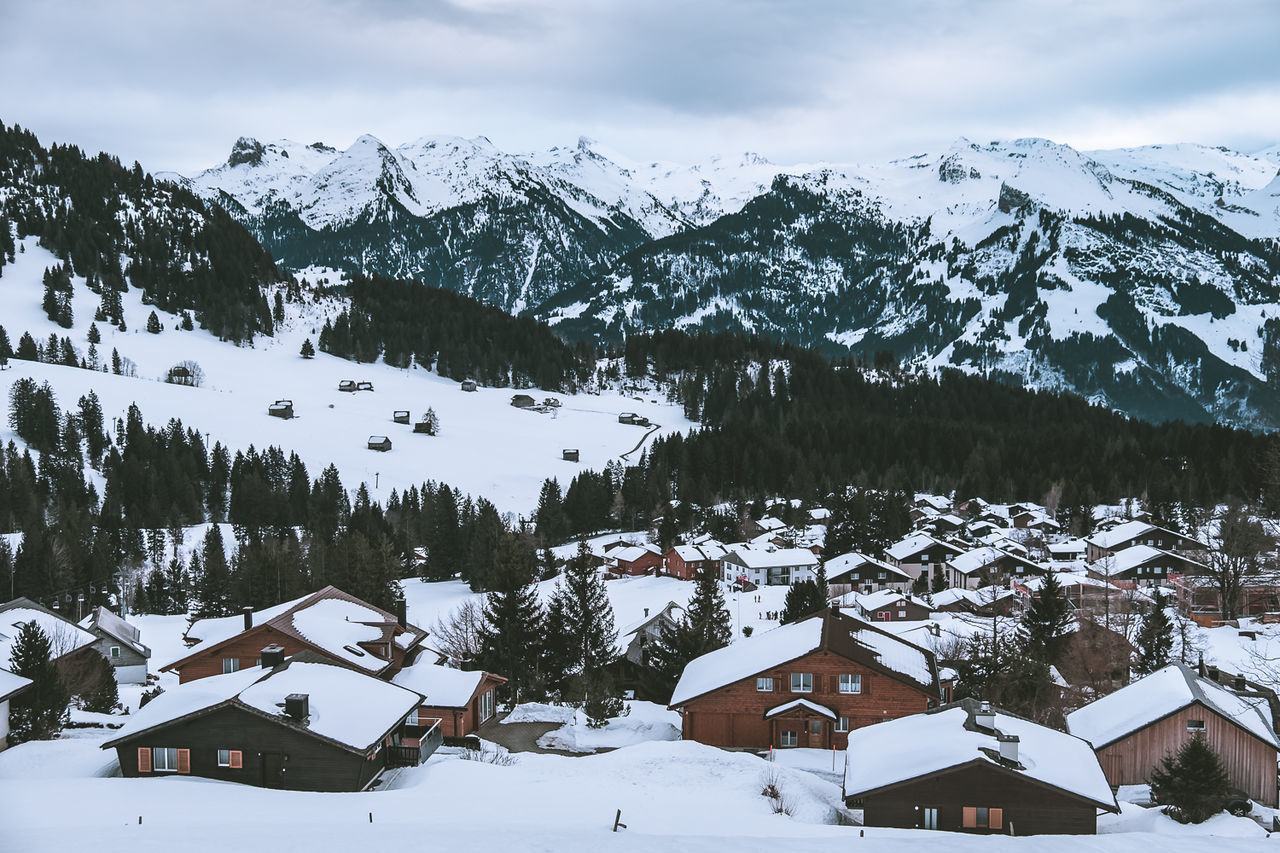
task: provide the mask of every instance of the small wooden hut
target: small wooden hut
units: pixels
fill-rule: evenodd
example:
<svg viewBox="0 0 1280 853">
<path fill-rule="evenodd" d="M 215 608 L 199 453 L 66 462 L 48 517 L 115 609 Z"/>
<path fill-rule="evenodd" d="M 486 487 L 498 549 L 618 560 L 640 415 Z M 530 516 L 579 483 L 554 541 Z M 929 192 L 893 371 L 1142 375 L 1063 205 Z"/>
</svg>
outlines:
<svg viewBox="0 0 1280 853">
<path fill-rule="evenodd" d="M 341 392 L 355 392 L 357 389 L 356 383 L 352 380 L 341 380 L 338 385 L 338 390 Z"/>
<path fill-rule="evenodd" d="M 409 424 L 411 420 L 410 412 L 407 410 L 398 410 L 393 412 L 393 421 L 398 424 Z"/>
<path fill-rule="evenodd" d="M 368 449 L 383 452 L 389 451 L 392 446 L 391 440 L 386 436 L 375 435 L 368 438 Z"/>
</svg>

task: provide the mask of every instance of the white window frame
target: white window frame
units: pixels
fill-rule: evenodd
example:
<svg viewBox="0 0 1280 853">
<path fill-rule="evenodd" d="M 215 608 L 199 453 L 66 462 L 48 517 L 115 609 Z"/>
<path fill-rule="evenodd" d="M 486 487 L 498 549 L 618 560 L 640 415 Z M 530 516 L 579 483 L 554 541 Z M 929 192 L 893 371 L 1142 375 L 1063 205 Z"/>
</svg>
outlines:
<svg viewBox="0 0 1280 853">
<path fill-rule="evenodd" d="M 152 757 L 152 772 L 177 772 L 178 748 L 159 748 L 151 747 Z M 172 764 L 168 763 L 170 758 L 172 759 Z"/>
<path fill-rule="evenodd" d="M 111 646 L 109 655 L 110 659 L 119 659 L 121 656 L 121 646 Z"/>
<path fill-rule="evenodd" d="M 846 733 L 850 731 L 850 717 L 842 716 L 837 718 L 835 725 L 834 731 L 838 733 Z"/>
<path fill-rule="evenodd" d="M 217 749 L 216 759 L 218 768 L 230 768 L 231 764 L 231 749 Z"/>
<path fill-rule="evenodd" d="M 812 673 L 791 673 L 791 693 L 813 693 L 813 677 Z"/>
<path fill-rule="evenodd" d="M 761 676 L 756 678 L 756 688 L 757 692 L 774 692 L 773 678 L 771 676 L 767 677 Z"/>
<path fill-rule="evenodd" d="M 839 677 L 839 686 L 838 690 L 839 694 L 854 695 L 862 694 L 862 678 L 861 674 L 851 673 L 842 673 Z"/>
<path fill-rule="evenodd" d="M 222 660 L 222 673 L 227 674 L 240 671 L 240 658 L 223 657 Z"/>
<path fill-rule="evenodd" d="M 419 726 L 419 709 L 415 708 L 410 713 L 406 719 L 404 724 L 411 726 Z"/>
<path fill-rule="evenodd" d="M 483 722 L 493 717 L 495 710 L 494 690 L 490 689 L 481 695 L 479 704 L 480 710 L 480 721 Z"/>
<path fill-rule="evenodd" d="M 781 746 L 785 748 L 788 747 L 798 747 L 798 732 L 790 731 L 783 731 L 781 734 Z"/>
</svg>

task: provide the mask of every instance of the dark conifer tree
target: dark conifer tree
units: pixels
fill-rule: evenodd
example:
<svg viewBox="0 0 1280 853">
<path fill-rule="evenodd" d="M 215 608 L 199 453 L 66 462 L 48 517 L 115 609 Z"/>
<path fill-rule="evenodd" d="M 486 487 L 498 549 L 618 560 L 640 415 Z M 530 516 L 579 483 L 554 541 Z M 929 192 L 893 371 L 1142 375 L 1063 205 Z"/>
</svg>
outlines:
<svg viewBox="0 0 1280 853">
<path fill-rule="evenodd" d="M 1171 660 L 1174 641 L 1174 628 L 1167 611 L 1167 599 L 1161 591 L 1157 590 L 1150 610 L 1144 617 L 1136 639 L 1137 657 L 1134 666 L 1135 673 L 1143 675 L 1151 673 L 1167 665 Z"/>
<path fill-rule="evenodd" d="M 1150 782 L 1153 799 L 1164 805 L 1166 813 L 1180 822 L 1198 824 L 1221 812 L 1230 787 L 1229 777 L 1221 758 L 1209 745 L 1202 734 L 1197 734 L 1185 742 L 1176 752 L 1165 757 L 1159 766 L 1152 771 Z"/>
<path fill-rule="evenodd" d="M 539 674 L 539 657 L 544 646 L 543 613 L 529 570 L 528 546 L 521 543 L 516 535 L 508 534 L 502 539 L 492 573 L 494 589 L 487 594 L 484 607 L 484 619 L 479 631 L 480 653 L 479 666 L 487 670 L 503 674 L 508 680 L 504 692 L 511 703 L 518 703 L 543 694 Z"/>
<path fill-rule="evenodd" d="M 69 697 L 52 657 L 52 641 L 33 619 L 23 624 L 19 629 L 11 649 L 11 656 L 6 667 L 14 674 L 31 680 L 33 684 L 25 691 L 11 701 L 9 740 L 15 744 L 33 740 L 46 740 L 54 738 L 68 721 L 67 705 Z"/>
<path fill-rule="evenodd" d="M 1069 605 L 1055 573 L 1051 571 L 1046 574 L 1042 585 L 1023 617 L 1021 625 L 1028 651 L 1049 666 L 1056 665 L 1061 658 L 1064 642 L 1069 632 L 1072 618 Z"/>
</svg>

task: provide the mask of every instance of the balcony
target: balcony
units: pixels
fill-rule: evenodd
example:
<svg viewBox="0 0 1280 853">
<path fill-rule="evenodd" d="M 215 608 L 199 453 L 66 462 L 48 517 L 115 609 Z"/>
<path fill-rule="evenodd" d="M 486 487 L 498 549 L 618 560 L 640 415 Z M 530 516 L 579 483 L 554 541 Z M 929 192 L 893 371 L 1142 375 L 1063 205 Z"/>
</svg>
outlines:
<svg viewBox="0 0 1280 853">
<path fill-rule="evenodd" d="M 443 739 L 440 719 L 425 719 L 421 721 L 426 725 L 413 726 L 405 725 L 402 735 L 402 744 L 385 747 L 385 766 L 391 768 L 416 766 L 424 762 L 441 746 Z"/>
</svg>

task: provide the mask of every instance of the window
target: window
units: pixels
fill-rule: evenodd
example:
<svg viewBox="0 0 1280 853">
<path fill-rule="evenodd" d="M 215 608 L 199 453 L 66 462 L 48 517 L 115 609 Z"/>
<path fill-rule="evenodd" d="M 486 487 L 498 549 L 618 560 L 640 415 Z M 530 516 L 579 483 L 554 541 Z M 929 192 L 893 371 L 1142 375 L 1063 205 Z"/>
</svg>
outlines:
<svg viewBox="0 0 1280 853">
<path fill-rule="evenodd" d="M 805 693 L 812 692 L 813 687 L 812 682 L 812 673 L 791 673 L 791 692 L 795 693 L 800 692 Z"/>
<path fill-rule="evenodd" d="M 962 828 L 995 829 L 1001 829 L 1003 825 L 1003 812 L 1002 808 L 972 807 L 962 807 Z"/>
<path fill-rule="evenodd" d="M 861 674 L 850 674 L 846 673 L 839 676 L 839 692 L 843 694 L 860 694 L 862 690 Z"/>
<path fill-rule="evenodd" d="M 1205 725 L 1204 720 L 1188 720 L 1187 725 L 1187 731 L 1194 733 L 1203 733 L 1205 730 Z"/>
<path fill-rule="evenodd" d="M 850 722 L 849 717 L 839 717 L 836 722 L 835 731 L 838 732 L 848 732 L 850 729 Z"/>
<path fill-rule="evenodd" d="M 925 564 L 929 563 L 929 558 L 927 553 L 925 553 L 920 555 L 920 563 Z"/>
<path fill-rule="evenodd" d="M 756 682 L 756 688 L 758 692 L 773 692 L 774 688 L 773 677 L 757 677 Z"/>
<path fill-rule="evenodd" d="M 907 610 L 898 610 L 898 619 L 905 619 L 907 616 Z"/>
<path fill-rule="evenodd" d="M 938 809 L 926 807 L 922 809 L 922 828 L 932 830 L 938 829 Z"/>
<path fill-rule="evenodd" d="M 223 674 L 235 672 L 240 670 L 240 662 L 238 658 L 222 658 L 222 670 Z"/>
<path fill-rule="evenodd" d="M 781 747 L 796 747 L 798 744 L 798 734 L 794 731 L 783 731 L 781 734 Z"/>
<path fill-rule="evenodd" d="M 886 579 L 886 572 L 880 570 L 877 574 L 877 579 L 882 580 Z"/>
<path fill-rule="evenodd" d="M 408 716 L 406 719 L 405 724 L 411 726 L 419 726 L 419 711 L 416 707 Z"/>
<path fill-rule="evenodd" d="M 227 749 L 217 749 L 217 765 L 220 767 L 231 767 L 231 750 Z"/>
<path fill-rule="evenodd" d="M 110 659 L 117 659 L 121 657 L 121 648 L 118 646 L 110 646 Z"/>
<path fill-rule="evenodd" d="M 809 722 L 809 732 L 811 735 L 818 736 L 822 734 L 822 722 L 819 720 L 813 720 Z"/>
<path fill-rule="evenodd" d="M 494 715 L 494 690 L 489 690 L 480 696 L 480 717 L 481 721 L 487 720 Z"/>
<path fill-rule="evenodd" d="M 357 657 L 362 657 L 366 654 L 364 651 L 352 645 L 344 645 L 343 649 Z"/>
<path fill-rule="evenodd" d="M 155 772 L 176 772 L 178 768 L 178 759 L 177 755 L 178 751 L 176 748 L 152 748 L 152 766 Z"/>
</svg>

